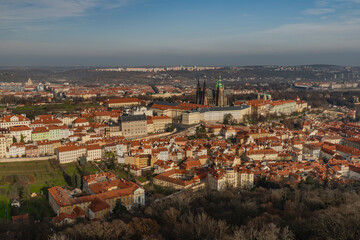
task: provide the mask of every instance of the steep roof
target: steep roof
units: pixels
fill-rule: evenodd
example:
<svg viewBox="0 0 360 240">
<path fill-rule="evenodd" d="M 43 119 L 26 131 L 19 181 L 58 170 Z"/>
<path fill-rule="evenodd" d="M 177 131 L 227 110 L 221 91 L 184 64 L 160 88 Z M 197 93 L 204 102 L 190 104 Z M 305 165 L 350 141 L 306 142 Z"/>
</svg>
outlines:
<svg viewBox="0 0 360 240">
<path fill-rule="evenodd" d="M 32 130 L 27 126 L 22 126 L 24 125 L 20 126 L 14 126 L 10 128 L 10 131 L 21 131 Z"/>
<path fill-rule="evenodd" d="M 11 122 L 11 118 L 13 117 L 17 117 L 18 119 L 18 121 L 30 121 L 29 119 L 21 115 L 9 115 L 5 116 L 1 118 L 0 117 L 0 122 Z"/>
</svg>

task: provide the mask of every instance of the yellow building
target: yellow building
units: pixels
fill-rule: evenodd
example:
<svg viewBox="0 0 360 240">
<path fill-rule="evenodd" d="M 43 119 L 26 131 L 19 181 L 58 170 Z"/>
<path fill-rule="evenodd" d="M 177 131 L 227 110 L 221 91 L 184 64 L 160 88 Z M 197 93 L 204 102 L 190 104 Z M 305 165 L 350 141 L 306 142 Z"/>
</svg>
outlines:
<svg viewBox="0 0 360 240">
<path fill-rule="evenodd" d="M 151 131 L 155 133 L 159 132 L 163 132 L 165 131 L 167 127 L 171 126 L 172 122 L 172 119 L 169 117 L 165 115 L 160 115 L 162 116 L 157 116 L 147 117 L 149 121 L 150 120 L 151 120 L 153 125 L 153 131 Z"/>
<path fill-rule="evenodd" d="M 127 164 L 134 165 L 140 168 L 140 169 L 148 167 L 152 167 L 154 163 L 155 159 L 153 158 L 152 158 L 151 154 L 140 154 L 142 155 L 129 156 L 125 156 L 125 160 L 124 158 L 125 164 Z"/>
<path fill-rule="evenodd" d="M 138 98 L 122 98 L 120 99 L 110 99 L 105 102 L 105 105 L 110 108 L 117 108 L 133 106 L 138 106 L 142 103 L 141 102 Z"/>
<path fill-rule="evenodd" d="M 90 194 L 88 195 L 77 197 L 75 191 L 70 191 L 58 186 L 53 187 L 48 189 L 49 193 L 49 203 L 54 212 L 58 215 L 58 218 L 65 214 L 72 214 L 75 208 L 79 208 L 80 212 L 84 212 L 89 219 L 100 219 L 106 217 L 113 209 L 116 205 L 118 199 L 129 211 L 132 207 L 145 204 L 145 190 L 132 182 L 124 179 L 117 179 L 113 173 L 108 172 L 84 176 L 83 178 L 83 184 L 85 193 L 86 192 Z"/>
<path fill-rule="evenodd" d="M 132 115 L 124 116 L 124 115 L 120 117 L 119 122 L 121 127 L 122 135 L 126 138 L 132 138 L 137 137 L 146 136 L 148 132 L 147 129 L 147 119 L 145 115 Z"/>
</svg>

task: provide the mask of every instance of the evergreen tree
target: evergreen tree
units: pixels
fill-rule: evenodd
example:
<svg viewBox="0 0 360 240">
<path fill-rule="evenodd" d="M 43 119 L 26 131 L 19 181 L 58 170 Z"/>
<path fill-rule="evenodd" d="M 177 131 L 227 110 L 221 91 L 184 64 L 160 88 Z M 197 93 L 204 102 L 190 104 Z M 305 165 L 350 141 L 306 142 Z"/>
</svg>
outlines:
<svg viewBox="0 0 360 240">
<path fill-rule="evenodd" d="M 71 186 L 75 188 L 77 187 L 76 174 L 75 172 L 74 172 L 71 177 Z"/>
<path fill-rule="evenodd" d="M 127 175 L 127 179 L 129 179 L 130 175 L 130 166 L 128 163 L 127 168 L 127 172 L 126 170 Z"/>
<path fill-rule="evenodd" d="M 314 184 L 314 180 L 311 176 L 307 176 L 305 181 L 307 185 L 308 184 L 309 185 L 313 185 Z"/>
<path fill-rule="evenodd" d="M 82 186 L 81 181 L 81 176 L 78 174 L 76 174 L 76 187 L 81 189 L 81 184 Z"/>
<path fill-rule="evenodd" d="M 233 114 L 228 113 L 230 114 L 226 114 L 224 117 L 224 119 L 223 123 L 226 124 L 232 124 L 232 123 L 234 119 L 232 115 Z"/>
<path fill-rule="evenodd" d="M 25 136 L 24 138 L 23 134 L 21 134 L 20 142 L 24 143 L 25 141 L 24 142 Z"/>
<path fill-rule="evenodd" d="M 117 218 L 121 217 L 121 216 L 124 212 L 125 214 L 127 210 L 126 208 L 122 203 L 120 199 L 117 199 L 116 202 L 116 204 L 112 212 L 114 217 Z"/>
<path fill-rule="evenodd" d="M 24 185 L 22 186 L 21 186 L 18 188 L 19 196 L 21 200 L 26 200 L 30 198 L 30 196 L 29 185 Z"/>
<path fill-rule="evenodd" d="M 110 159 L 109 168 L 110 170 L 114 170 L 116 165 L 115 164 L 115 157 L 113 157 Z"/>
</svg>

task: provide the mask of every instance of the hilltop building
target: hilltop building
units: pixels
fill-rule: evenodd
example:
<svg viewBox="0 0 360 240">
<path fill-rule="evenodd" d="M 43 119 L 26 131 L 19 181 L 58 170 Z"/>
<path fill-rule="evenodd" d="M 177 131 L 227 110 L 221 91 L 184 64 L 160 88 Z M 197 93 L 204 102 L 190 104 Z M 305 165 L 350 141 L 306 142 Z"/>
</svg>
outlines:
<svg viewBox="0 0 360 240">
<path fill-rule="evenodd" d="M 119 179 L 111 172 L 105 172 L 97 174 L 89 175 L 83 177 L 83 191 L 79 191 L 83 194 L 79 194 L 77 189 L 71 191 L 58 186 L 56 186 L 49 188 L 49 204 L 57 216 L 53 218 L 53 222 L 57 225 L 67 223 L 69 219 L 75 219 L 79 217 L 86 217 L 91 220 L 96 219 L 102 219 L 108 217 L 116 205 L 118 199 L 129 210 L 134 207 L 145 204 L 145 190 L 134 183 L 125 179 Z"/>
<path fill-rule="evenodd" d="M 199 109 L 185 112 L 182 115 L 182 124 L 187 125 L 197 124 L 201 122 L 202 121 L 215 123 L 218 122 L 223 122 L 224 118 L 227 114 L 231 114 L 235 121 L 238 122 L 243 122 L 245 114 L 246 115 L 250 115 L 251 111 L 251 108 L 247 105 L 239 105 L 241 106 L 219 107 L 212 107 Z"/>
<path fill-rule="evenodd" d="M 27 82 L 26 81 L 25 85 L 33 85 L 33 83 L 30 77 Z"/>
<path fill-rule="evenodd" d="M 207 89 L 206 85 L 206 81 L 204 79 L 203 88 L 201 88 L 199 80 L 198 81 L 197 89 L 196 94 L 196 104 L 208 105 L 213 106 L 221 107 L 229 105 L 228 100 L 228 95 L 229 95 L 228 91 L 225 91 L 224 86 L 221 81 L 221 76 L 220 76 L 218 81 L 214 90 L 210 89 Z"/>
<path fill-rule="evenodd" d="M 125 138 L 130 138 L 142 136 L 146 136 L 147 134 L 147 119 L 145 114 L 141 115 L 124 115 L 119 118 L 119 121 L 121 128 L 122 133 Z"/>
</svg>

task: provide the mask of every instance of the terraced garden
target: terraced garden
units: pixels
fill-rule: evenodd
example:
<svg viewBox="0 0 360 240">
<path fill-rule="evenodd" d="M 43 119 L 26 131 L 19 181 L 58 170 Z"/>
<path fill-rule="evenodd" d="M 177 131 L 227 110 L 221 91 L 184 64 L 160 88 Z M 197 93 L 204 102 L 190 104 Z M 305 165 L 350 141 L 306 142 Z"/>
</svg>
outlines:
<svg viewBox="0 0 360 240">
<path fill-rule="evenodd" d="M 66 175 L 71 176 L 75 173 L 82 175 L 82 169 L 78 167 L 75 163 L 64 164 L 60 166 L 56 164 L 51 164 L 50 161 L 33 161 L 29 162 L 0 163 L 0 218 L 10 218 L 10 197 L 16 193 L 19 186 L 29 186 L 29 193 L 45 194 L 47 188 L 54 186 L 67 186 Z M 89 173 L 94 173 L 98 170 L 89 163 L 85 169 Z"/>
</svg>

